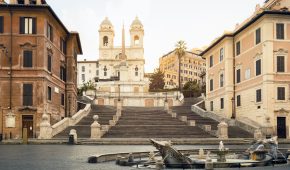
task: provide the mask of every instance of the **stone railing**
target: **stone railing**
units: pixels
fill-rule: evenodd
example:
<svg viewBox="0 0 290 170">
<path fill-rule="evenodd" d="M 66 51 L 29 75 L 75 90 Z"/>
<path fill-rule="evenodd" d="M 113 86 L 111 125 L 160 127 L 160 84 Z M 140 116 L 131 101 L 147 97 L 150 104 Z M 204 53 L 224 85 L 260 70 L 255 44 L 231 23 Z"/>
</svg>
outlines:
<svg viewBox="0 0 290 170">
<path fill-rule="evenodd" d="M 85 108 L 81 110 L 80 110 L 74 115 L 70 118 L 65 118 L 52 126 L 50 126 L 50 123 L 47 124 L 47 122 L 46 118 L 42 120 L 44 121 L 42 122 L 46 122 L 46 125 L 39 128 L 52 129 L 50 130 L 41 130 L 40 129 L 41 133 L 48 133 L 50 134 L 40 134 L 40 138 L 42 139 L 47 138 L 45 139 L 49 139 L 66 129 L 67 127 L 72 126 L 76 124 L 84 117 L 88 115 L 88 114 L 91 110 L 91 104 L 87 104 Z"/>
<path fill-rule="evenodd" d="M 87 104 L 85 108 L 80 110 L 74 115 L 69 119 L 69 126 L 72 126 L 76 124 L 84 117 L 88 115 L 88 114 L 91 110 L 91 104 Z"/>
<path fill-rule="evenodd" d="M 192 105 L 191 110 L 196 113 L 203 117 L 207 117 L 215 120 L 219 122 L 225 121 L 225 122 L 231 126 L 237 126 L 248 132 L 252 133 L 253 135 L 255 132 L 255 130 L 261 128 L 261 126 L 256 123 L 250 123 L 248 122 L 243 118 L 242 122 L 241 119 L 234 119 L 236 120 L 229 119 L 221 115 L 216 114 L 212 112 L 206 111 L 199 107 L 200 104 L 205 101 L 200 101 L 200 102 L 194 105 Z"/>
<path fill-rule="evenodd" d="M 64 118 L 64 119 L 58 122 L 51 127 L 52 129 L 52 137 L 56 135 L 66 129 L 69 125 L 69 118 Z"/>
</svg>

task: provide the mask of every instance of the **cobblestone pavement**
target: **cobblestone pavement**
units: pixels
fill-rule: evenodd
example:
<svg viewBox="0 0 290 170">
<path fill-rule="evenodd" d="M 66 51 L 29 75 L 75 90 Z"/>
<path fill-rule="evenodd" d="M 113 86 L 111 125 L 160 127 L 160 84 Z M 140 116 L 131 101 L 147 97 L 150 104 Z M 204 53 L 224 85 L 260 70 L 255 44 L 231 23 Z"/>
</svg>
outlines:
<svg viewBox="0 0 290 170">
<path fill-rule="evenodd" d="M 140 152 L 156 150 L 152 146 L 148 145 L 91 145 L 75 145 L 71 146 L 67 145 L 0 145 L 0 170 L 112 170 L 125 170 L 133 168 L 120 167 L 116 166 L 114 162 L 98 164 L 87 164 L 87 158 L 92 155 L 101 154 L 111 153 L 132 152 Z M 215 145 L 205 146 L 201 146 L 184 145 L 180 146 L 176 146 L 176 148 L 181 149 L 196 149 L 200 148 L 209 149 L 215 148 L 219 147 Z M 247 148 L 247 146 L 236 145 L 232 145 L 227 147 L 232 148 L 240 149 Z M 275 167 L 275 169 L 290 169 L 289 167 Z M 261 168 L 265 170 L 268 169 L 273 169 L 273 167 Z M 289 147 L 287 146 L 280 146 L 283 147 Z"/>
</svg>

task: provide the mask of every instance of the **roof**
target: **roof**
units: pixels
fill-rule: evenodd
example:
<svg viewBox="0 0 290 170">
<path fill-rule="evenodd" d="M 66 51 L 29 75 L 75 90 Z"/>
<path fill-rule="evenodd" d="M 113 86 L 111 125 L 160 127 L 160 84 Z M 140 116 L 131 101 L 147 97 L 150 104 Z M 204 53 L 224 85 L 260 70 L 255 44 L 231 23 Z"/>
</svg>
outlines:
<svg viewBox="0 0 290 170">
<path fill-rule="evenodd" d="M 233 37 L 237 35 L 244 30 L 250 26 L 258 20 L 265 15 L 289 15 L 290 17 L 290 12 L 288 11 L 280 11 L 276 10 L 274 11 L 264 11 L 258 14 L 252 18 L 242 26 L 236 30 L 232 33 L 227 33 L 223 35 L 220 37 L 204 50 L 200 55 L 202 56 L 210 50 L 220 42 L 227 37 Z"/>
<path fill-rule="evenodd" d="M 112 24 L 110 20 L 109 20 L 107 16 L 102 22 L 101 25 L 108 25 L 112 26 Z"/>
<path fill-rule="evenodd" d="M 77 63 L 97 63 L 99 61 L 77 61 Z"/>
<path fill-rule="evenodd" d="M 176 51 L 174 50 L 172 51 L 171 51 L 168 53 L 162 56 L 161 58 L 163 58 L 173 53 L 174 52 Z M 186 53 L 189 53 L 195 55 L 200 56 L 200 55 L 190 51 L 186 51 Z"/>
<path fill-rule="evenodd" d="M 77 39 L 77 42 L 79 50 L 79 54 L 83 54 L 82 47 L 79 34 L 78 32 L 71 31 L 73 32 L 70 32 L 70 35 L 75 35 Z"/>
</svg>

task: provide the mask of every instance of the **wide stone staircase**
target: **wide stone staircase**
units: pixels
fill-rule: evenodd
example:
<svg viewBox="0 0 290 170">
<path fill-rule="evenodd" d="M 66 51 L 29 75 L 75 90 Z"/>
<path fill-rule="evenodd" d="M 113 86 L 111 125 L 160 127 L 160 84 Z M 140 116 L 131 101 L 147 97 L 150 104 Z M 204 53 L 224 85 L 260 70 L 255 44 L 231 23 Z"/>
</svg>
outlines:
<svg viewBox="0 0 290 170">
<path fill-rule="evenodd" d="M 183 116 L 187 116 L 187 120 L 195 120 L 197 126 L 201 128 L 202 128 L 206 125 L 210 125 L 211 127 L 212 132 L 216 131 L 218 124 L 220 123 L 212 119 L 198 115 L 198 114 L 191 111 L 191 107 L 192 105 L 197 103 L 202 100 L 195 98 L 186 98 L 182 106 L 177 106 L 172 108 L 173 112 L 176 112 L 178 117 Z M 253 136 L 252 134 L 236 126 L 230 126 L 228 129 L 228 134 L 229 138 L 252 138 Z"/>
<path fill-rule="evenodd" d="M 102 106 L 92 105 L 91 108 L 92 106 L 91 112 L 78 123 L 74 126 L 70 126 L 67 128 L 62 132 L 55 136 L 54 138 L 68 138 L 69 134 L 71 129 L 75 129 L 77 132 L 78 138 L 90 138 L 91 129 L 90 125 L 94 122 L 93 117 L 94 115 L 98 115 L 99 117 L 98 121 L 100 125 L 109 125 L 109 120 L 112 120 L 114 115 L 116 114 L 116 110 L 115 107 L 109 106 Z"/>
<path fill-rule="evenodd" d="M 172 117 L 166 112 L 161 108 L 140 108 L 127 107 L 123 108 L 122 115 L 116 126 L 112 127 L 102 138 L 210 138 L 214 137 L 200 128 L 196 126 L 195 127 L 189 126 L 184 122 Z"/>
</svg>

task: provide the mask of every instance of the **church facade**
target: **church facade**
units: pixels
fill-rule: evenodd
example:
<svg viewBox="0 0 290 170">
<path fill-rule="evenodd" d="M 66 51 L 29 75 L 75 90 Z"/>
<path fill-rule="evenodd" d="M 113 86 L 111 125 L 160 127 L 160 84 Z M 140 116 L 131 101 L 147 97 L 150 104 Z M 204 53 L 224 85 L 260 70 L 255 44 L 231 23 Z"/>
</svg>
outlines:
<svg viewBox="0 0 290 170">
<path fill-rule="evenodd" d="M 122 35 L 122 46 L 114 46 L 115 29 L 113 25 L 107 17 L 101 24 L 99 30 L 99 58 L 97 65 L 98 74 L 96 78 L 97 99 L 96 102 L 100 105 L 116 105 L 117 99 L 121 99 L 124 106 L 159 106 L 164 105 L 163 98 L 166 94 L 149 93 L 149 79 L 144 77 L 144 66 L 145 64 L 143 42 L 144 38 L 144 30 L 143 25 L 137 16 L 130 26 L 130 46 L 125 46 L 125 31 L 123 26 Z M 174 104 L 173 100 L 170 100 L 172 105 Z M 158 95 L 158 100 L 156 99 L 156 95 Z"/>
</svg>

